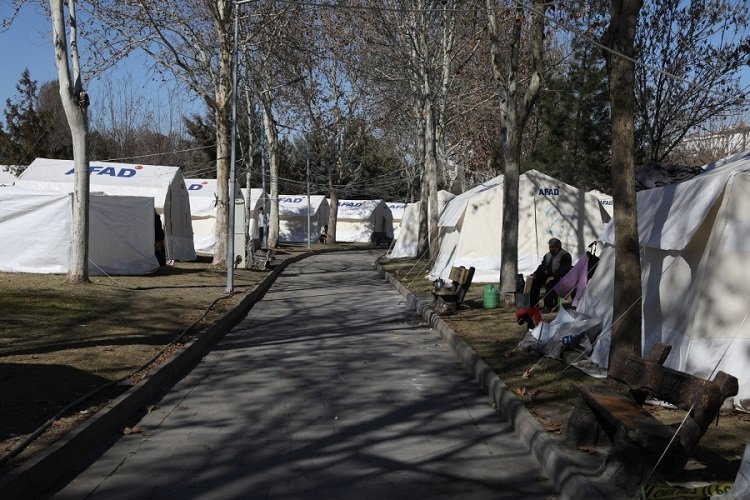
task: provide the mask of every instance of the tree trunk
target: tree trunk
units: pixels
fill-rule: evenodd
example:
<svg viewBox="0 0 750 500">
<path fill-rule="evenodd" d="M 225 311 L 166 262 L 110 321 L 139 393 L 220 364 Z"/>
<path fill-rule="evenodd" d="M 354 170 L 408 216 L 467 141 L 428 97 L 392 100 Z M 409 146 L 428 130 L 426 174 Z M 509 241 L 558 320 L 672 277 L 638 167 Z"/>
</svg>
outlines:
<svg viewBox="0 0 750 500">
<path fill-rule="evenodd" d="M 428 225 L 427 230 L 429 249 L 429 256 L 430 268 L 435 263 L 438 245 L 438 220 L 439 216 L 437 204 L 437 158 L 434 115 L 434 107 L 431 99 L 424 100 L 423 117 L 425 139 L 424 141 L 425 149 L 425 158 L 423 180 L 423 190 L 426 190 L 426 197 L 428 208 Z"/>
<path fill-rule="evenodd" d="M 513 31 L 509 41 L 509 56 L 506 61 L 501 55 L 498 25 L 495 13 L 496 6 L 494 0 L 487 0 L 488 27 L 493 75 L 497 85 L 500 109 L 500 142 L 503 152 L 504 164 L 504 192 L 502 226 L 500 290 L 504 292 L 514 292 L 516 288 L 516 279 L 518 267 L 518 197 L 520 170 L 521 142 L 523 131 L 541 90 L 543 63 L 543 43 L 545 4 L 544 0 L 535 0 L 531 33 L 531 72 L 528 86 L 522 96 L 519 90 L 519 62 L 525 12 L 523 6 L 516 7 Z"/>
<path fill-rule="evenodd" d="M 221 89 L 216 96 L 217 108 L 215 112 L 216 128 L 217 152 L 216 168 L 217 172 L 216 178 L 217 182 L 216 219 L 214 255 L 212 263 L 212 267 L 226 269 L 227 246 L 229 213 L 229 184 L 229 178 L 231 143 L 231 122 L 229 114 L 228 100 L 228 94 L 222 94 Z"/>
<path fill-rule="evenodd" d="M 504 199 L 502 217 L 501 259 L 500 280 L 500 291 L 507 293 L 515 292 L 518 269 L 519 203 L 520 153 L 520 131 L 515 130 L 515 118 L 508 120 L 508 129 L 505 135 L 505 143 L 503 148 L 504 168 L 503 191 Z"/>
<path fill-rule="evenodd" d="M 214 255 L 212 263 L 213 267 L 225 269 L 233 263 L 227 263 L 227 244 L 229 236 L 229 176 L 231 165 L 231 134 L 232 128 L 231 117 L 232 85 L 233 37 L 231 27 L 232 2 L 224 0 L 216 0 L 216 10 L 219 20 L 217 29 L 219 40 L 219 64 L 214 103 L 213 108 L 216 124 L 217 160 L 216 159 L 217 198 Z"/>
<path fill-rule="evenodd" d="M 271 101 L 267 91 L 260 93 L 263 112 L 263 122 L 269 159 L 270 183 L 269 193 L 270 207 L 269 222 L 267 240 L 267 248 L 276 248 L 278 243 L 279 229 L 278 184 L 279 158 L 278 132 L 273 118 Z"/>
<path fill-rule="evenodd" d="M 326 238 L 326 244 L 334 244 L 336 240 L 337 215 L 339 198 L 335 185 L 333 177 L 333 173 L 332 170 L 329 174 L 329 185 L 330 207 L 328 222 L 328 230 Z"/>
<path fill-rule="evenodd" d="M 420 196 L 420 207 L 418 239 L 418 257 L 421 258 L 429 254 L 429 238 L 428 234 L 429 228 L 429 190 L 427 184 L 427 179 L 424 172 L 426 150 L 425 143 L 426 135 L 425 130 L 424 117 L 419 106 L 415 106 L 414 109 L 417 125 L 417 131 L 416 138 L 417 142 L 416 147 L 417 158 L 415 160 L 420 173 L 419 180 L 420 188 L 419 192 Z"/>
<path fill-rule="evenodd" d="M 634 152 L 634 66 L 632 61 L 625 57 L 632 58 L 634 53 L 633 43 L 642 0 L 613 0 L 611 6 L 611 22 L 606 36 L 607 44 L 613 51 L 610 55 L 610 95 L 612 106 L 612 135 L 613 139 L 611 169 L 613 188 L 615 235 L 615 271 L 613 315 L 614 321 L 611 335 L 610 356 L 610 368 L 628 351 L 641 355 L 641 276 L 639 246 L 637 226 Z"/>
<path fill-rule="evenodd" d="M 50 9 L 52 21 L 54 50 L 59 83 L 59 91 L 72 138 L 75 172 L 73 199 L 73 223 L 72 246 L 67 281 L 74 283 L 89 283 L 88 263 L 89 221 L 89 168 L 88 145 L 88 116 L 87 111 L 89 103 L 87 95 L 83 89 L 77 49 L 77 31 L 75 1 L 69 0 L 69 9 L 71 48 L 73 71 L 71 71 L 66 36 L 64 7 L 62 0 L 50 0 Z"/>
</svg>

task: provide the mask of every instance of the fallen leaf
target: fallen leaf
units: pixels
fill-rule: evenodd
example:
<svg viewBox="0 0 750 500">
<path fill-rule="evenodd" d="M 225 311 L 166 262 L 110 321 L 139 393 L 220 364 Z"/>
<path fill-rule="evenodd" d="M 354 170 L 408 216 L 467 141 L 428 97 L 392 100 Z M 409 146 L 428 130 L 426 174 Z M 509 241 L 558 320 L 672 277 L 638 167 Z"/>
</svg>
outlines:
<svg viewBox="0 0 750 500">
<path fill-rule="evenodd" d="M 523 373 L 523 378 L 527 379 L 530 378 L 533 370 L 533 366 L 529 368 L 525 369 Z"/>
<path fill-rule="evenodd" d="M 524 387 L 519 388 L 513 389 L 513 392 L 519 396 L 523 397 L 526 393 L 526 388 Z"/>
<path fill-rule="evenodd" d="M 126 435 L 134 434 L 142 432 L 140 428 L 136 426 L 132 427 L 125 427 L 123 430 L 123 434 Z"/>
</svg>

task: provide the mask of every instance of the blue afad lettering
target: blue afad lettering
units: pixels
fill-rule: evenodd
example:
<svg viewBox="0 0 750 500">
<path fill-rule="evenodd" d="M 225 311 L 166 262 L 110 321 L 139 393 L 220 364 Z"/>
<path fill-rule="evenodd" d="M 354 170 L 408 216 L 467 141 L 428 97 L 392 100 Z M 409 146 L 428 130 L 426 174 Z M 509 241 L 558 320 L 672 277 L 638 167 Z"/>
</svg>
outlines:
<svg viewBox="0 0 750 500">
<path fill-rule="evenodd" d="M 555 196 L 559 195 L 559 188 L 540 188 L 538 194 L 541 196 Z"/>
<path fill-rule="evenodd" d="M 304 199 L 300 197 L 291 198 L 293 197 L 283 197 L 278 200 L 283 203 L 296 204 L 301 203 Z"/>
<path fill-rule="evenodd" d="M 352 202 L 343 202 L 339 204 L 342 206 L 357 207 L 362 206 L 363 203 L 361 202 L 356 203 Z"/>
<path fill-rule="evenodd" d="M 188 190 L 191 191 L 196 190 L 194 191 L 201 190 L 203 187 L 203 185 L 201 184 L 192 183 L 188 188 Z"/>
<path fill-rule="evenodd" d="M 129 178 L 135 176 L 137 171 L 135 169 L 127 168 L 121 168 L 116 171 L 114 167 L 110 167 L 96 166 L 90 165 L 89 170 L 90 174 L 102 175 L 106 175 L 116 177 Z M 65 173 L 65 175 L 72 175 L 75 171 L 75 167 Z"/>
</svg>

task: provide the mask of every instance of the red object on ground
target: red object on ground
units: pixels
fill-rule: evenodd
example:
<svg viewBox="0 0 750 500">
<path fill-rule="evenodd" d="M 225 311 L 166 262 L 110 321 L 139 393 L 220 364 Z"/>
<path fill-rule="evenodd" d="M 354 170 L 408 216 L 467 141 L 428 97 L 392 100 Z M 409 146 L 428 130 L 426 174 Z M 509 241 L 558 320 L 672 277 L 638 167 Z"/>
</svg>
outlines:
<svg viewBox="0 0 750 500">
<path fill-rule="evenodd" d="M 535 325 L 536 325 L 542 322 L 542 317 L 541 312 L 538 306 L 521 309 L 515 312 L 515 318 L 518 320 L 525 315 L 527 315 L 533 319 Z"/>
</svg>

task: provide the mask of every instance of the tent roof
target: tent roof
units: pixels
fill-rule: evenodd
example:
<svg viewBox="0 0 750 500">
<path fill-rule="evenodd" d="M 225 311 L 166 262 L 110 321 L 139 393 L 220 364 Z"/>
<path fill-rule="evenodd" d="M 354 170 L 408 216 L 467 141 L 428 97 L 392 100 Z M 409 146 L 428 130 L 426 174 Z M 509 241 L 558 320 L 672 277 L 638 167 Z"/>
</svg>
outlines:
<svg viewBox="0 0 750 500">
<path fill-rule="evenodd" d="M 278 195 L 279 217 L 306 217 L 308 214 L 308 199 L 307 195 Z M 324 195 L 311 195 L 309 206 L 311 215 L 317 213 L 323 204 L 327 203 Z"/>
<path fill-rule="evenodd" d="M 467 206 L 472 198 L 488 190 L 490 190 L 502 184 L 503 180 L 503 176 L 501 175 L 482 183 L 467 191 L 455 197 L 448 202 L 440 216 L 439 223 L 439 227 L 455 227 L 459 222 L 464 213 Z"/>
<path fill-rule="evenodd" d="M 386 206 L 390 209 L 394 220 L 400 220 L 402 219 L 408 203 L 400 202 L 386 202 Z"/>
<path fill-rule="evenodd" d="M 385 207 L 383 200 L 339 200 L 337 216 L 338 220 L 345 219 L 365 220 L 370 218 L 375 210 L 376 210 L 380 207 Z"/>
<path fill-rule="evenodd" d="M 640 246 L 670 250 L 681 250 L 688 244 L 726 184 L 738 172 L 750 170 L 750 150 L 734 155 L 726 160 L 704 167 L 704 173 L 683 182 L 637 192 L 637 206 Z M 610 244 L 614 244 L 614 223 L 610 220 L 598 239 Z"/>
<path fill-rule="evenodd" d="M 92 191 L 99 191 L 112 195 L 150 196 L 154 198 L 154 203 L 157 208 L 163 209 L 167 192 L 175 176 L 181 174 L 179 167 L 148 165 L 100 162 L 90 162 L 90 186 Z M 74 161 L 42 158 L 37 158 L 25 169 L 16 182 L 18 186 L 42 190 L 54 189 L 61 191 L 69 192 L 74 182 Z"/>
<path fill-rule="evenodd" d="M 251 188 L 249 197 L 250 199 L 250 210 L 256 210 L 259 208 L 261 201 L 263 197 L 263 190 L 260 188 Z M 248 198 L 248 188 L 240 188 L 244 199 L 247 200 Z"/>
<path fill-rule="evenodd" d="M 185 184 L 190 197 L 191 215 L 207 215 L 214 214 L 216 205 L 217 179 L 200 179 L 192 178 L 190 179 L 185 179 Z M 236 202 L 243 203 L 245 198 L 239 186 L 237 183 L 235 192 Z"/>
</svg>

